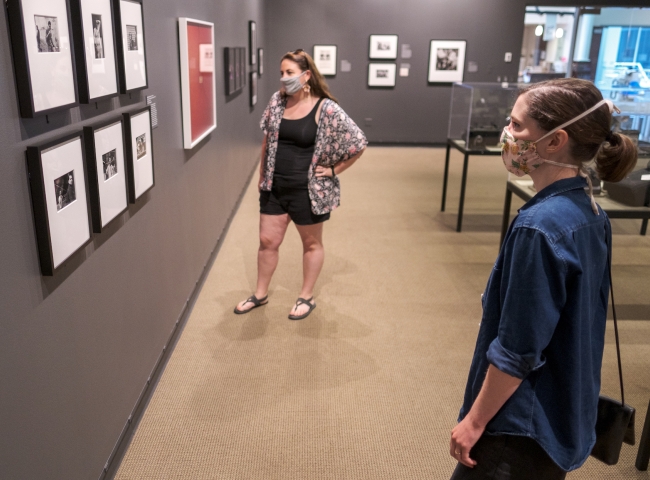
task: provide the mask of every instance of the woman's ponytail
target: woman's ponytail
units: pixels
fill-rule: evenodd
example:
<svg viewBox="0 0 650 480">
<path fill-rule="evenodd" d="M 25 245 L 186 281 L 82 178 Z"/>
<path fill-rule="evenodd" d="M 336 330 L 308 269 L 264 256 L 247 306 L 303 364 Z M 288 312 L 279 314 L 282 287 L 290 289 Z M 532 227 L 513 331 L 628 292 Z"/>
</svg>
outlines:
<svg viewBox="0 0 650 480">
<path fill-rule="evenodd" d="M 599 176 L 603 180 L 613 182 L 618 182 L 625 178 L 633 169 L 636 165 L 638 150 L 636 146 L 630 138 L 626 135 L 612 132 L 608 135 L 607 139 L 601 146 L 595 158 L 596 170 Z"/>
</svg>

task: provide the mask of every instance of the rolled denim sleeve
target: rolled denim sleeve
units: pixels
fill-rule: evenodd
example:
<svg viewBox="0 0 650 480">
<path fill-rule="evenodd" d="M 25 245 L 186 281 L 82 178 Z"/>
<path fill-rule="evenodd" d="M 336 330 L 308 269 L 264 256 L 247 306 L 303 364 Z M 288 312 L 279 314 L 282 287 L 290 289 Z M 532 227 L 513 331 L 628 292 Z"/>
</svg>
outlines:
<svg viewBox="0 0 650 480">
<path fill-rule="evenodd" d="M 503 251 L 507 253 L 504 258 L 501 288 L 501 317 L 499 322 L 498 335 L 489 346 L 487 354 L 488 361 L 501 371 L 517 378 L 524 379 L 530 372 L 539 368 L 545 364 L 544 350 L 549 344 L 554 333 L 566 300 L 566 283 L 567 267 L 560 248 L 549 240 L 545 234 L 538 230 L 530 228 L 518 228 L 510 237 Z"/>
</svg>

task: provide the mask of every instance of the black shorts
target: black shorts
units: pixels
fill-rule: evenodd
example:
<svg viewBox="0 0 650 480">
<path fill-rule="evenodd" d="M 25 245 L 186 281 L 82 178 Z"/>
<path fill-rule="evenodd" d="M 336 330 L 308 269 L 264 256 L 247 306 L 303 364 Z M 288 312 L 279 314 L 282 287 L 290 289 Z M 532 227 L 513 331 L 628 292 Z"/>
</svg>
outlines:
<svg viewBox="0 0 650 480">
<path fill-rule="evenodd" d="M 302 188 L 295 188 L 273 187 L 271 191 L 260 191 L 260 213 L 268 215 L 277 215 L 288 214 L 293 222 L 297 225 L 311 225 L 321 223 L 330 218 L 330 213 L 318 215 L 312 213 L 308 189 Z"/>
</svg>

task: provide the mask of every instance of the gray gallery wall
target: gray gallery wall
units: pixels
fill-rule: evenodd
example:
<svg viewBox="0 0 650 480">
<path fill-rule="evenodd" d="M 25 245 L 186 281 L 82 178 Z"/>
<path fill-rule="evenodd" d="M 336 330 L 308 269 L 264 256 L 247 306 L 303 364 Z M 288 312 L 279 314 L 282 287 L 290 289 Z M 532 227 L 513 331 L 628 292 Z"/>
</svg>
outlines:
<svg viewBox="0 0 650 480">
<path fill-rule="evenodd" d="M 362 128 L 372 143 L 445 143 L 450 100 L 451 85 L 428 85 L 427 78 L 430 39 L 467 40 L 466 62 L 473 61 L 479 66 L 476 73 L 465 72 L 465 82 L 494 82 L 505 77 L 512 81 L 516 79 L 523 32 L 526 5 L 574 6 L 578 5 L 647 6 L 649 0 L 613 1 L 580 1 L 554 0 L 550 2 L 536 2 L 532 0 L 401 0 L 397 1 L 375 0 L 272 0 L 267 11 L 267 23 L 270 32 L 267 56 L 267 70 L 277 78 L 268 82 L 267 99 L 277 86 L 278 61 L 286 51 L 302 48 L 312 54 L 314 44 L 338 45 L 338 74 L 327 79 L 332 91 L 343 107 Z M 367 87 L 369 34 L 398 34 L 399 38 L 397 66 L 405 62 L 411 66 L 409 77 L 397 77 L 395 88 L 381 89 Z M 402 44 L 411 45 L 412 58 L 401 59 Z M 348 60 L 353 67 L 350 73 L 341 73 L 340 60 Z M 504 52 L 513 52 L 513 62 L 504 63 Z M 372 118 L 370 126 L 365 121 Z"/>
<path fill-rule="evenodd" d="M 146 382 L 232 211 L 258 158 L 261 135 L 257 126 L 263 105 L 250 109 L 248 89 L 226 100 L 222 74 L 217 75 L 218 129 L 190 152 L 182 150 L 177 18 L 183 16 L 215 22 L 218 72 L 222 72 L 222 46 L 248 46 L 248 20 L 257 20 L 260 46 L 264 46 L 263 0 L 216 1 L 212 0 L 144 0 L 146 39 L 150 88 L 143 93 L 50 115 L 48 125 L 45 118 L 24 120 L 19 117 L 5 8 L 0 21 L 0 213 L 0 479 L 98 479 Z M 143 104 L 144 95 L 156 95 L 160 126 L 153 131 L 156 186 L 91 243 L 68 261 L 60 274 L 51 279 L 40 276 L 25 159 L 25 148 L 76 131 L 84 125 L 114 118 Z"/>
</svg>

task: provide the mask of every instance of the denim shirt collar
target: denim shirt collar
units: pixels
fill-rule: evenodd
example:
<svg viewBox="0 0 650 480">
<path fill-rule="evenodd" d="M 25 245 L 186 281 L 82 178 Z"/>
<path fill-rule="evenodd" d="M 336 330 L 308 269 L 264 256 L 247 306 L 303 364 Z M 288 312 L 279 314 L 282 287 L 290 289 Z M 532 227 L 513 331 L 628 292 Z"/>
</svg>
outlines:
<svg viewBox="0 0 650 480">
<path fill-rule="evenodd" d="M 525 204 L 520 208 L 520 212 L 525 210 L 553 196 L 572 190 L 583 189 L 588 186 L 585 178 L 579 175 L 575 177 L 567 178 L 555 181 L 540 191 Z"/>
</svg>

